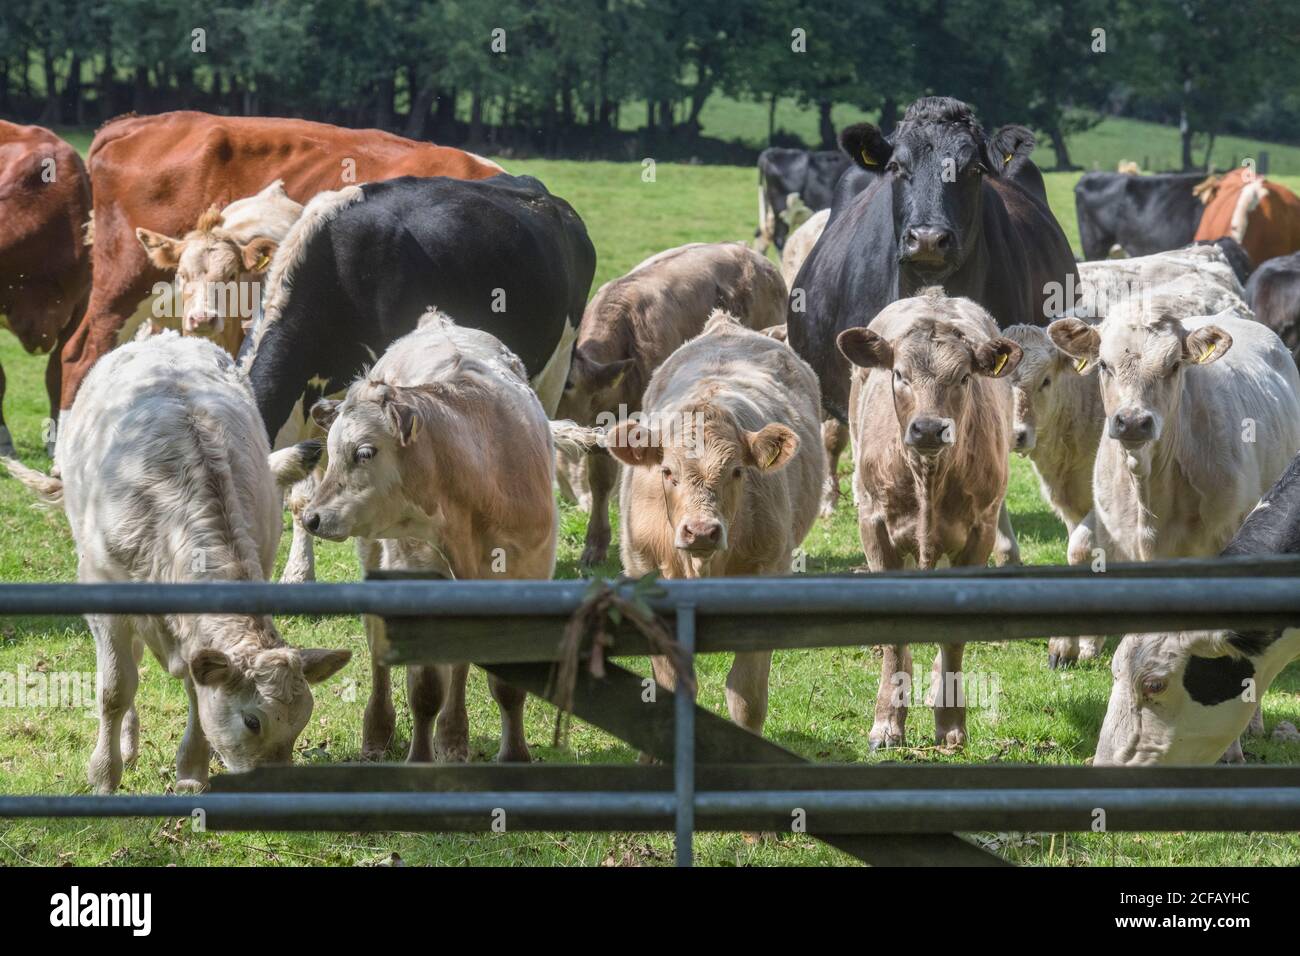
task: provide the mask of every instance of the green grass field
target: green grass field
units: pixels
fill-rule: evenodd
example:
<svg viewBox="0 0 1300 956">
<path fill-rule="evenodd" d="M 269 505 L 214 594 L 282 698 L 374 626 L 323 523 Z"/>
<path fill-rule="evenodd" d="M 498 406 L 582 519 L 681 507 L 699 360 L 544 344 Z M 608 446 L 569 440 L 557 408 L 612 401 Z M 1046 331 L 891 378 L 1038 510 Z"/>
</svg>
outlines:
<svg viewBox="0 0 1300 956">
<path fill-rule="evenodd" d="M 968 674 L 996 676 L 1001 691 L 995 708 L 970 710 L 970 746 L 961 754 L 944 754 L 930 746 L 932 719 L 925 709 L 912 710 L 908 748 L 874 757 L 866 744 L 880 661 L 865 647 L 775 654 L 767 735 L 783 745 L 817 761 L 957 761 L 1079 764 L 1093 751 L 1111 681 L 1108 660 L 1061 673 L 1047 671 L 1045 641 L 974 644 L 965 659 Z M 667 865 L 672 860 L 667 835 L 515 834 L 484 836 L 397 834 L 194 834 L 183 821 L 77 821 L 0 822 L 0 864 L 376 864 L 396 853 L 409 864 Z M 655 182 L 643 182 L 641 164 L 514 161 L 510 169 L 539 176 L 583 215 L 599 254 L 596 284 L 621 274 L 647 255 L 682 242 L 739 239 L 752 235 L 755 185 L 752 169 L 660 164 Z M 984 834 L 974 836 L 1018 862 L 1049 865 L 1300 865 L 1300 836 L 1268 834 Z M 97 723 L 93 709 L 0 707 L 0 793 L 86 793 L 85 770 Z M 297 744 L 298 762 L 325 763 L 357 759 L 369 664 L 358 618 L 281 618 L 281 630 L 291 643 L 352 649 L 353 663 L 317 691 L 315 714 Z M 62 514 L 39 511 L 18 482 L 0 478 L 0 581 L 75 581 L 74 549 Z M 167 792 L 175 780 L 174 756 L 187 707 L 183 688 L 147 659 L 137 700 L 141 719 L 141 755 L 124 780 L 123 793 Z M 81 619 L 0 618 L 0 673 L 94 671 L 93 642 Z M 0 358 L 9 380 L 5 410 L 22 458 L 35 467 L 48 468 L 42 449 L 41 423 L 46 414 L 41 359 L 24 356 L 12 336 L 2 336 Z M 736 835 L 700 835 L 698 861 L 713 865 L 809 865 L 852 862 L 810 838 L 790 835 L 753 845 Z M 1016 458 L 1009 500 L 1025 559 L 1035 564 L 1064 561 L 1064 530 L 1041 500 L 1030 468 Z M 575 721 L 567 749 L 550 747 L 554 711 L 534 698 L 528 705 L 527 732 L 536 759 L 548 762 L 631 762 L 637 755 L 615 739 Z M 863 562 L 850 495 L 831 520 L 820 520 L 805 543 L 811 573 L 847 570 Z M 489 760 L 495 754 L 498 719 L 481 674 L 473 674 L 470 693 L 472 760 Z M 1300 720 L 1300 679 L 1285 675 L 1264 700 L 1266 724 Z M 563 507 L 558 575 L 573 578 L 585 528 L 585 514 Z M 351 546 L 318 543 L 318 578 L 325 581 L 354 581 L 359 574 Z M 729 661 L 715 656 L 700 662 L 701 704 L 725 714 L 722 687 Z M 1070 176 L 1048 176 L 1053 206 L 1076 246 Z M 1252 762 L 1295 762 L 1300 748 L 1260 739 L 1246 744 Z M 404 757 L 410 717 L 397 679 L 398 738 L 389 757 Z M 928 665 L 930 650 L 917 650 L 918 674 Z M 618 572 L 613 560 L 600 573 Z M 644 660 L 630 666 L 648 673 Z"/>
</svg>

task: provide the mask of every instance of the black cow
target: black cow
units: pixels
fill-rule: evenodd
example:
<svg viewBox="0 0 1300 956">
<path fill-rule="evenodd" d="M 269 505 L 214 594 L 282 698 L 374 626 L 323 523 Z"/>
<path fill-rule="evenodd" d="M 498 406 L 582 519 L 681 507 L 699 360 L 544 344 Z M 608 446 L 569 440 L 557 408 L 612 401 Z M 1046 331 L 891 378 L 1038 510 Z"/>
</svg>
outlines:
<svg viewBox="0 0 1300 956">
<path fill-rule="evenodd" d="M 1106 258 L 1114 244 L 1120 245 L 1129 256 L 1143 256 L 1180 248 L 1192 243 L 1204 209 L 1200 199 L 1193 194 L 1193 188 L 1207 177 L 1204 173 L 1138 175 L 1092 171 L 1081 177 L 1075 187 L 1077 222 L 1084 258 L 1090 260 Z"/>
<path fill-rule="evenodd" d="M 795 192 L 812 213 L 830 207 L 835 184 L 851 162 L 840 151 L 812 151 L 799 149 L 770 147 L 761 152 L 758 159 L 760 221 L 756 236 L 765 237 L 771 220 L 771 240 L 779 250 L 783 248 L 790 227 L 781 214 L 786 210 L 788 196 Z"/>
<path fill-rule="evenodd" d="M 1287 347 L 1292 350 L 1300 365 L 1300 252 L 1269 259 L 1257 268 L 1246 285 L 1246 300 L 1254 312 L 1257 319 L 1277 333 Z"/>
<path fill-rule="evenodd" d="M 837 335 L 846 328 L 865 325 L 885 306 L 926 286 L 941 285 L 949 295 L 970 297 L 988 310 L 1002 327 L 1023 323 L 1045 325 L 1045 303 L 1062 298 L 1069 276 L 1075 290 L 1079 285 L 1069 244 L 1041 194 L 1020 184 L 1032 181 L 1032 137 L 1018 138 L 1010 159 L 996 150 L 965 103 L 946 97 L 926 97 L 911 105 L 890 142 L 870 123 L 847 128 L 840 137 L 845 151 L 863 170 L 882 172 L 835 214 L 794 281 L 787 314 L 788 342 L 818 372 L 826 412 L 845 421 L 850 371 L 835 345 Z"/>
<path fill-rule="evenodd" d="M 414 329 L 424 311 L 436 306 L 458 322 L 494 334 L 517 354 L 534 380 L 569 341 L 565 324 L 575 328 L 583 312 L 595 270 L 595 251 L 581 220 L 571 207 L 534 178 L 502 175 L 479 181 L 405 177 L 359 186 L 365 198 L 345 206 L 308 233 L 298 249 L 293 231 L 281 246 L 284 275 L 269 278 L 264 325 L 245 339 L 250 353 L 243 356 L 268 433 L 274 438 L 311 382 L 327 394 L 343 389 L 396 338 Z M 567 367 L 559 370 L 557 389 L 562 387 Z M 310 204 L 295 231 L 312 215 Z"/>
</svg>

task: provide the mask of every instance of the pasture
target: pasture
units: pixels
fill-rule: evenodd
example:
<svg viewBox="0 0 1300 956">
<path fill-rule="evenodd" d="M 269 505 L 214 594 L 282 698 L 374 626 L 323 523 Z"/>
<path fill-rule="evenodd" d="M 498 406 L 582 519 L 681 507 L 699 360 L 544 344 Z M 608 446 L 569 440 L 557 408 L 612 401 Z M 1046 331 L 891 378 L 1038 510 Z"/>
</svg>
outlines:
<svg viewBox="0 0 1300 956">
<path fill-rule="evenodd" d="M 970 744 L 964 753 L 944 753 L 931 746 L 932 717 L 916 707 L 909 723 L 909 747 L 873 757 L 866 743 L 879 676 L 879 659 L 865 648 L 775 654 L 766 735 L 809 758 L 821 761 L 957 761 L 1079 764 L 1092 753 L 1111 683 L 1108 658 L 1059 674 L 1047 670 L 1045 641 L 971 645 L 966 672 L 997 687 L 990 707 L 970 707 Z M 673 857 L 669 835 L 507 834 L 484 836 L 404 834 L 194 834 L 185 821 L 67 821 L 0 823 L 0 863 L 57 865 L 384 864 L 396 856 L 409 864 L 668 865 Z M 578 209 L 598 250 L 597 285 L 627 271 L 647 255 L 681 243 L 749 238 L 755 225 L 755 174 L 751 168 L 659 164 L 652 182 L 644 181 L 642 164 L 506 160 L 510 171 L 536 175 Z M 986 833 L 975 835 L 1015 862 L 1049 865 L 1300 865 L 1300 834 L 1113 834 L 1061 835 Z M 84 769 L 96 726 L 95 709 L 38 705 L 0 707 L 0 792 L 74 794 L 88 792 Z M 369 684 L 368 657 L 359 618 L 281 618 L 280 628 L 290 643 L 352 649 L 353 662 L 316 692 L 316 710 L 296 749 L 299 763 L 358 760 L 362 711 Z M 17 481 L 0 480 L 0 581 L 75 581 L 75 556 L 63 515 L 40 511 Z M 124 777 L 122 793 L 159 793 L 175 782 L 174 752 L 185 720 L 185 690 L 148 660 L 137 698 L 142 729 L 140 761 Z M 80 618 L 13 618 L 0 620 L 0 674 L 94 672 L 93 641 Z M 5 413 L 23 461 L 43 470 L 44 359 L 28 357 L 8 335 L 0 339 L 0 358 L 9 379 Z M 810 865 L 847 862 L 847 858 L 807 837 L 788 835 L 754 844 L 732 834 L 697 837 L 697 863 L 709 865 Z M 1029 563 L 1064 562 L 1064 530 L 1040 497 L 1028 463 L 1016 458 L 1008 500 L 1024 558 Z M 637 754 L 616 740 L 575 721 L 567 748 L 551 748 L 554 710 L 530 699 L 526 731 L 535 759 L 547 762 L 632 762 Z M 851 495 L 845 494 L 832 520 L 820 520 L 805 543 L 809 573 L 844 572 L 863 564 Z M 471 759 L 492 759 L 498 718 L 481 673 L 473 674 L 470 687 Z M 1300 723 L 1300 678 L 1284 675 L 1263 700 L 1266 727 L 1283 720 Z M 562 507 L 559 576 L 577 577 L 586 517 L 568 505 Z M 323 581 L 353 581 L 359 574 L 352 546 L 318 542 L 317 577 Z M 701 704 L 725 714 L 722 685 L 729 661 L 716 656 L 700 660 Z M 1052 206 L 1076 249 L 1072 175 L 1046 176 Z M 1253 762 L 1292 763 L 1300 759 L 1300 745 L 1248 739 L 1247 756 Z M 403 759 L 411 720 L 397 679 L 398 734 L 388 757 Z M 917 651 L 918 675 L 929 665 L 929 651 Z M 619 571 L 615 556 L 598 571 L 610 577 Z M 841 463 L 841 485 L 848 492 L 848 455 Z M 288 547 L 288 534 L 281 541 L 280 567 Z M 1300 180 L 1279 177 L 1296 190 Z M 648 673 L 644 659 L 630 665 Z"/>
</svg>

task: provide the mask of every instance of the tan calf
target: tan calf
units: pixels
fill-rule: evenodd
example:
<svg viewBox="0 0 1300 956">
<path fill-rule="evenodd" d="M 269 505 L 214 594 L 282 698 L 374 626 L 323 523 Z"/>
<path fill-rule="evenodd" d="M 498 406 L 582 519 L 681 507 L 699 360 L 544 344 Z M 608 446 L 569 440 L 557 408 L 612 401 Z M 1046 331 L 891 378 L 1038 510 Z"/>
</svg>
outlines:
<svg viewBox="0 0 1300 956">
<path fill-rule="evenodd" d="M 642 396 L 656 368 L 685 341 L 699 334 L 715 306 L 736 315 L 749 328 L 759 329 L 784 321 L 787 291 L 776 267 L 762 256 L 738 243 L 695 243 L 668 250 L 642 262 L 627 275 L 602 285 L 582 316 L 569 374 L 556 416 L 587 426 L 602 424 L 608 427 L 642 409 Z M 602 451 L 590 455 L 585 475 L 590 487 L 590 515 L 582 561 L 586 566 L 606 560 L 610 539 L 609 498 L 617 479 L 617 463 Z"/>
<path fill-rule="evenodd" d="M 929 570 L 945 559 L 955 565 L 984 566 L 993 551 L 1007 482 L 1012 403 L 1007 378 L 1023 355 L 1017 343 L 1001 337 L 990 315 L 968 298 L 946 298 L 939 287 L 930 287 L 913 298 L 899 300 L 881 311 L 867 328 L 846 329 L 837 339 L 838 348 L 854 365 L 850 403 L 850 423 L 856 459 L 854 478 L 862 545 L 871 571 L 898 570 L 911 561 Z M 903 743 L 913 663 L 908 646 L 886 646 L 873 726 L 869 738 L 872 748 Z M 943 644 L 936 658 L 931 684 L 938 744 L 960 746 L 966 741 L 965 708 L 960 692 L 963 644 Z"/>
<path fill-rule="evenodd" d="M 621 422 L 607 437 L 609 449 L 625 465 L 620 490 L 622 560 L 627 573 L 638 576 L 656 570 L 668 578 L 783 574 L 816 517 L 824 457 L 819 439 L 819 392 L 814 373 L 794 352 L 779 342 L 743 327 L 734 317 L 715 311 L 701 335 L 682 346 L 655 372 L 644 395 L 644 418 Z M 727 680 L 728 709 L 733 720 L 755 732 L 761 731 L 766 712 L 770 651 L 737 653 Z M 672 676 L 661 660 L 653 661 L 658 681 L 671 687 Z"/>
<path fill-rule="evenodd" d="M 553 446 L 548 422 L 520 360 L 491 334 L 455 325 L 450 319 L 434 312 L 414 331 L 394 342 L 367 375 L 353 384 L 342 401 L 321 400 L 312 415 L 329 430 L 327 470 L 302 518 L 309 532 L 333 541 L 355 536 L 364 567 L 429 570 L 457 579 L 548 579 L 554 570 L 557 515 L 553 492 Z M 468 665 L 407 668 L 408 698 L 414 721 L 408 761 L 467 760 L 469 739 L 465 695 Z M 381 757 L 391 743 L 395 722 L 388 667 L 374 659 L 372 690 L 363 723 L 363 755 Z M 503 715 L 499 761 L 528 761 L 523 724 L 525 693 L 489 677 L 489 687 Z M 367 617 L 366 626 L 373 656 L 383 622 Z"/>
</svg>

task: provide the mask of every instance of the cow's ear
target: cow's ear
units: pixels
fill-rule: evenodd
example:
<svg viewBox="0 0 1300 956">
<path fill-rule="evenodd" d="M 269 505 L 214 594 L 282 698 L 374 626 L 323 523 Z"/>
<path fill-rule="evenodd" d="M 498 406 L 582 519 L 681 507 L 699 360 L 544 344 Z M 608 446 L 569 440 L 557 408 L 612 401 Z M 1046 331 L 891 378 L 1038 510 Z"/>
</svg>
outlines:
<svg viewBox="0 0 1300 956">
<path fill-rule="evenodd" d="M 1210 364 L 1221 358 L 1232 346 L 1233 340 L 1230 334 L 1219 326 L 1207 325 L 1190 332 L 1183 341 L 1183 359 L 1191 364 L 1204 365 Z"/>
<path fill-rule="evenodd" d="M 399 399 L 394 399 L 383 402 L 384 413 L 396 436 L 400 446 L 405 447 L 411 444 L 417 436 L 421 427 L 421 420 L 415 408 L 409 404 Z"/>
<path fill-rule="evenodd" d="M 293 485 L 307 477 L 319 462 L 323 449 L 322 441 L 308 440 L 271 453 L 267 459 L 274 479 L 278 487 L 285 488 Z"/>
<path fill-rule="evenodd" d="M 310 412 L 312 420 L 320 427 L 328 431 L 337 417 L 341 404 L 340 400 L 322 398 L 313 404 Z"/>
<path fill-rule="evenodd" d="M 184 241 L 168 237 L 162 234 L 143 228 L 137 228 L 134 233 L 144 248 L 151 263 L 160 269 L 167 270 L 174 270 L 179 263 L 181 253 L 184 246 Z"/>
<path fill-rule="evenodd" d="M 647 466 L 659 464 L 664 456 L 657 431 L 643 423 L 629 418 L 621 422 L 607 433 L 605 444 L 609 452 L 619 461 L 630 466 Z"/>
<path fill-rule="evenodd" d="M 191 675 L 197 686 L 235 688 L 242 681 L 242 676 L 225 653 L 213 648 L 203 648 L 196 652 L 189 664 Z"/>
<path fill-rule="evenodd" d="M 840 146 L 849 157 L 862 168 L 875 172 L 881 172 L 891 157 L 893 148 L 878 128 L 870 123 L 861 123 L 844 128 L 839 137 Z"/>
<path fill-rule="evenodd" d="M 1032 132 L 1024 126 L 1010 124 L 1000 128 L 987 140 L 990 168 L 999 173 L 1004 172 L 1020 158 L 1028 158 L 1032 153 L 1036 145 L 1036 140 Z"/>
<path fill-rule="evenodd" d="M 877 334 L 863 327 L 849 328 L 840 333 L 836 340 L 837 348 L 852 364 L 864 368 L 893 368 L 893 352 L 889 344 Z"/>
<path fill-rule="evenodd" d="M 1023 350 L 1016 342 L 1004 337 L 998 337 L 988 342 L 982 343 L 974 350 L 972 369 L 976 374 L 992 378 L 1000 378 L 1008 375 L 1016 369 L 1023 356 Z"/>
<path fill-rule="evenodd" d="M 1081 374 L 1087 374 L 1095 369 L 1099 351 L 1100 337 L 1096 329 L 1085 322 L 1075 318 L 1065 318 L 1053 322 L 1048 328 L 1048 336 L 1056 346 L 1074 360 L 1074 369 Z"/>
<path fill-rule="evenodd" d="M 266 272 L 278 247 L 278 242 L 266 237 L 257 237 L 239 249 L 245 270 L 258 274 Z"/>
<path fill-rule="evenodd" d="M 601 390 L 613 388 L 620 384 L 634 363 L 634 359 L 625 359 L 607 363 L 603 363 L 587 357 L 579 347 L 574 352 L 570 377 L 570 382 L 575 386 L 579 385 L 592 390 Z"/>
<path fill-rule="evenodd" d="M 328 678 L 341 669 L 351 658 L 351 650 L 304 648 L 299 651 L 302 664 L 304 677 L 309 684 L 316 684 Z"/>
<path fill-rule="evenodd" d="M 762 472 L 771 472 L 779 470 L 789 462 L 797 450 L 799 442 L 797 435 L 787 426 L 772 422 L 756 432 L 745 432 L 747 444 L 747 463 L 756 467 Z"/>
</svg>

